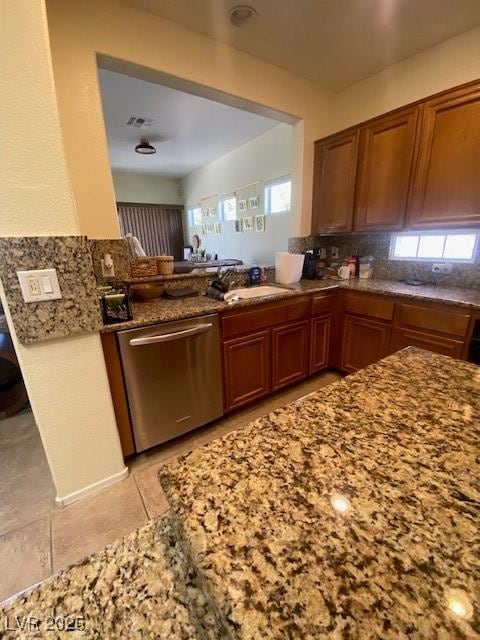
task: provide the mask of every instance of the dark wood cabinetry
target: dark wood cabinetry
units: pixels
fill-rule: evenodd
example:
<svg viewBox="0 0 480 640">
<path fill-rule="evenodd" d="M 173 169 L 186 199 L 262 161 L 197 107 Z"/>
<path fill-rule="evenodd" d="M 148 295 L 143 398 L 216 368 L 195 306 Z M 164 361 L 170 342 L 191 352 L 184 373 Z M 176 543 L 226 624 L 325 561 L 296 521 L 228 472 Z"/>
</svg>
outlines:
<svg viewBox="0 0 480 640">
<path fill-rule="evenodd" d="M 480 84 L 453 91 L 427 101 L 424 105 L 419 146 L 419 157 L 415 176 L 412 206 L 408 222 L 409 226 L 421 228 L 434 227 L 438 228 L 455 227 L 480 223 L 480 183 L 478 173 L 480 162 Z"/>
<path fill-rule="evenodd" d="M 334 233 L 352 231 L 352 226 L 356 172 L 359 137 L 359 130 L 354 130 L 330 137 L 315 144 L 314 179 L 312 229 L 312 233 Z"/>
<path fill-rule="evenodd" d="M 292 324 L 272 329 L 272 360 L 273 364 L 272 377 L 272 386 L 275 390 L 302 379 L 308 375 L 309 353 L 309 324 L 307 320 L 302 322 Z"/>
<path fill-rule="evenodd" d="M 359 231 L 378 230 L 390 231 L 403 229 L 409 199 L 412 171 L 414 164 L 419 107 L 413 107 L 394 114 L 382 117 L 361 129 L 354 222 L 354 229 Z"/>
<path fill-rule="evenodd" d="M 421 229 L 478 226 L 480 222 L 480 183 L 478 179 L 478 167 L 480 163 L 480 81 L 444 92 L 317 141 L 315 145 L 312 222 L 312 234 L 358 231 L 393 231 L 409 228 Z"/>
<path fill-rule="evenodd" d="M 271 375 L 270 358 L 270 342 L 271 338 L 270 331 L 266 330 L 247 335 L 236 339 L 225 341 L 223 345 L 224 369 L 224 389 L 225 395 L 224 399 L 226 409 L 233 409 L 265 396 L 271 389 L 270 380 Z"/>
<path fill-rule="evenodd" d="M 427 302 L 420 304 L 392 296 L 348 290 L 328 290 L 310 295 L 295 296 L 285 300 L 226 310 L 221 315 L 225 413 L 265 397 L 270 393 L 329 367 L 352 373 L 408 346 L 413 346 L 459 358 L 467 358 L 469 341 L 480 313 L 464 308 Z M 102 341 L 113 403 L 124 456 L 132 455 L 135 450 L 123 377 L 121 360 L 115 333 L 102 334 Z"/>
<path fill-rule="evenodd" d="M 390 330 L 390 324 L 380 321 L 362 317 L 345 314 L 344 318 L 343 329 L 342 370 L 348 372 L 353 372 L 363 368 L 385 357 L 388 353 Z"/>
<path fill-rule="evenodd" d="M 311 335 L 310 362 L 309 372 L 314 373 L 318 372 L 326 368 L 329 364 L 331 329 L 331 315 L 326 315 L 311 319 Z"/>
<path fill-rule="evenodd" d="M 329 366 L 331 313 L 336 297 L 332 292 L 311 297 L 306 296 L 265 304 L 256 308 L 239 309 L 226 312 L 221 321 L 223 342 L 225 407 L 227 412 L 262 397 L 271 391 L 285 387 Z"/>
</svg>

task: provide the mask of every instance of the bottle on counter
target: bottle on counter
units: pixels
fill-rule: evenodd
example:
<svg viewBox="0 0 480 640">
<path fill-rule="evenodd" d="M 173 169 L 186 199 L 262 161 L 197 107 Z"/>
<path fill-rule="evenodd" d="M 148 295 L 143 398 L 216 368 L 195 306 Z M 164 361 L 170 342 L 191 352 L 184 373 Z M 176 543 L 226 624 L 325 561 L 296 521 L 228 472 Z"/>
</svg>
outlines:
<svg viewBox="0 0 480 640">
<path fill-rule="evenodd" d="M 350 277 L 355 277 L 356 271 L 356 259 L 354 255 L 353 255 L 348 258 L 347 263 L 348 266 L 350 270 Z"/>
</svg>

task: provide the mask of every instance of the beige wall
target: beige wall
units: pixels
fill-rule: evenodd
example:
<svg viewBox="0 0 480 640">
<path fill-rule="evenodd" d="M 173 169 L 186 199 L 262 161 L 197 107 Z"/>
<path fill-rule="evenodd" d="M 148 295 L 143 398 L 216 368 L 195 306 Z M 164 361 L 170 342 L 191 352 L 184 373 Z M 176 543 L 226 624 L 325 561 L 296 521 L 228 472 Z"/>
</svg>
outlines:
<svg viewBox="0 0 480 640">
<path fill-rule="evenodd" d="M 296 156 L 293 174 L 296 181 L 294 195 L 296 209 L 300 212 L 297 223 L 297 232 L 308 231 L 311 208 L 313 140 L 327 132 L 331 95 L 313 84 L 286 71 L 158 17 L 110 0 L 99 2 L 76 2 L 72 0 L 47 0 L 48 16 L 58 102 L 69 169 L 81 230 L 94 237 L 112 237 L 118 234 L 113 192 L 97 76 L 95 53 L 131 62 L 221 91 L 293 115 L 305 121 L 294 127 Z"/>
<path fill-rule="evenodd" d="M 43 0 L 18 0 L 2 4 L 2 19 L 0 23 L 0 58 L 9 63 L 2 66 L 0 112 L 0 138 L 3 144 L 0 159 L 0 236 L 13 236 L 78 234 L 79 230 L 68 177 L 58 117 L 49 50 L 45 8 Z M 53 475 L 59 499 L 124 470 L 109 391 L 102 351 L 98 334 L 53 341 L 27 347 L 20 346 L 13 331 L 14 341 L 34 413 Z M 4 294 L 0 287 L 3 303 L 6 307 Z M 11 320 L 6 309 L 10 327 Z"/>
<path fill-rule="evenodd" d="M 337 94 L 334 103 L 334 116 L 332 122 L 332 133 L 390 110 L 452 87 L 474 80 L 480 79 L 480 27 L 440 43 L 427 50 L 409 58 Z"/>
<path fill-rule="evenodd" d="M 108 156 L 96 68 L 96 52 L 200 84 L 300 118 L 294 127 L 292 169 L 294 184 L 294 207 L 298 213 L 293 233 L 307 234 L 310 228 L 313 154 L 312 141 L 327 134 L 445 88 L 480 77 L 480 30 L 476 29 L 447 41 L 389 68 L 334 96 L 302 78 L 220 43 L 185 29 L 174 23 L 111 0 L 99 2 L 76 2 L 72 0 L 47 0 L 48 14 L 56 88 L 70 175 L 81 231 L 95 237 L 114 237 L 118 235 L 118 225 L 113 204 L 113 188 L 108 165 Z"/>
<path fill-rule="evenodd" d="M 154 203 L 161 204 L 183 205 L 183 199 L 181 189 L 181 180 L 177 178 L 172 178 L 154 175 L 137 173 L 117 170 L 112 170 L 112 175 L 116 200 L 122 202 Z"/>
<path fill-rule="evenodd" d="M 186 207 L 199 203 L 204 198 L 216 193 L 219 198 L 232 193 L 243 186 L 259 181 L 264 182 L 291 174 L 292 154 L 292 126 L 282 123 L 187 175 L 182 181 L 184 198 Z M 239 233 L 235 231 L 233 220 L 222 224 L 222 232 L 218 235 L 210 234 L 204 235 L 199 228 L 188 228 L 187 208 L 184 213 L 186 240 L 189 241 L 192 234 L 197 232 L 201 239 L 203 249 L 212 254 L 218 254 L 220 259 L 233 258 L 241 259 L 246 264 L 257 263 L 268 267 L 275 263 L 274 253 L 288 250 L 288 238 L 293 235 L 292 228 L 295 217 L 295 209 L 287 213 L 267 215 L 266 220 L 265 232 Z M 246 213 L 245 216 L 263 213 L 264 198 L 262 197 L 260 209 Z"/>
</svg>

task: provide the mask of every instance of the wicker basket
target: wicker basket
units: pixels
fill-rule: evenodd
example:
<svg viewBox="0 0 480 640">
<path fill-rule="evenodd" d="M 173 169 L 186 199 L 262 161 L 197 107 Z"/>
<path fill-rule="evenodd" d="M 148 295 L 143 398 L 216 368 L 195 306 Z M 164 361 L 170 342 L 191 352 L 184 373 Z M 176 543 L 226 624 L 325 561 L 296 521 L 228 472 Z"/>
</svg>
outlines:
<svg viewBox="0 0 480 640">
<path fill-rule="evenodd" d="M 157 256 L 156 260 L 157 270 L 158 275 L 172 275 L 174 272 L 174 257 L 165 255 L 163 256 Z"/>
<path fill-rule="evenodd" d="M 131 260 L 130 263 L 131 274 L 132 278 L 144 277 L 148 277 L 157 275 L 157 262 L 155 258 L 151 257 L 147 257 L 143 258 L 136 258 Z"/>
</svg>

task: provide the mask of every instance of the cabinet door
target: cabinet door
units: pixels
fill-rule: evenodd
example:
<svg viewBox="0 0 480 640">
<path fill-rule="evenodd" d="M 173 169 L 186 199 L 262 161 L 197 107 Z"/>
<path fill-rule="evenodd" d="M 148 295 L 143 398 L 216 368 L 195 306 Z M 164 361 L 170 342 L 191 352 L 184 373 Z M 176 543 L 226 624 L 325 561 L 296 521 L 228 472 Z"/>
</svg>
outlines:
<svg viewBox="0 0 480 640">
<path fill-rule="evenodd" d="M 408 226 L 422 228 L 435 227 L 439 228 L 465 226 L 473 224 L 480 224 L 480 184 L 478 170 L 480 163 L 480 84 L 473 87 L 456 90 L 425 102 L 419 142 L 419 156 L 415 174 L 412 204 L 408 222 Z"/>
<path fill-rule="evenodd" d="M 353 316 L 345 314 L 344 319 L 343 339 L 342 362 L 342 369 L 348 372 L 353 372 L 363 368 L 381 359 L 387 355 L 389 342 L 390 330 L 390 325 L 382 322 L 365 318 Z"/>
<path fill-rule="evenodd" d="M 241 406 L 266 395 L 270 390 L 270 332 L 266 330 L 239 338 L 223 342 L 225 402 L 227 410 Z"/>
<path fill-rule="evenodd" d="M 304 322 L 286 325 L 272 330 L 273 368 L 273 388 L 277 389 L 299 380 L 307 376 L 309 363 L 308 355 L 309 341 L 309 321 L 302 321 Z"/>
<path fill-rule="evenodd" d="M 458 358 L 462 357 L 464 346 L 464 342 L 462 341 L 435 335 L 431 333 L 404 329 L 395 327 L 392 333 L 391 346 L 390 350 L 392 353 L 400 350 L 408 346 L 415 346 L 427 350 L 446 355 Z"/>
<path fill-rule="evenodd" d="M 311 319 L 311 328 L 310 369 L 310 373 L 318 372 L 325 368 L 329 365 L 331 315 L 326 315 Z"/>
<path fill-rule="evenodd" d="M 315 143 L 313 202 L 312 223 L 312 233 L 331 233 L 351 231 L 352 227 L 355 183 L 358 150 L 359 130 L 355 129 L 349 132 L 335 135 Z"/>
<path fill-rule="evenodd" d="M 413 107 L 396 114 L 379 118 L 361 130 L 354 224 L 356 230 L 363 231 L 376 230 L 398 230 L 403 228 L 410 191 L 416 144 L 417 125 L 419 108 Z"/>
</svg>

